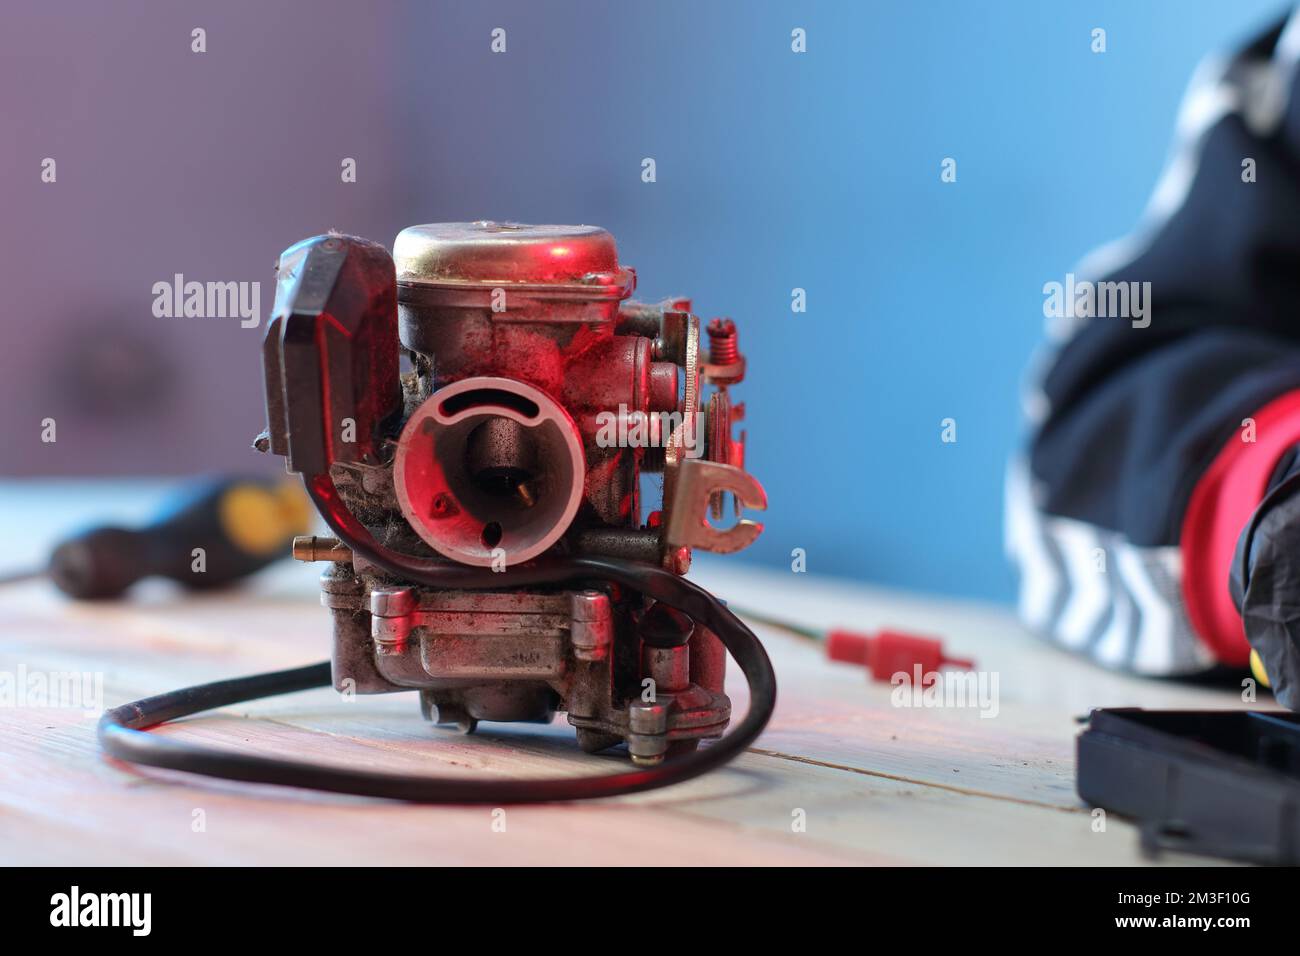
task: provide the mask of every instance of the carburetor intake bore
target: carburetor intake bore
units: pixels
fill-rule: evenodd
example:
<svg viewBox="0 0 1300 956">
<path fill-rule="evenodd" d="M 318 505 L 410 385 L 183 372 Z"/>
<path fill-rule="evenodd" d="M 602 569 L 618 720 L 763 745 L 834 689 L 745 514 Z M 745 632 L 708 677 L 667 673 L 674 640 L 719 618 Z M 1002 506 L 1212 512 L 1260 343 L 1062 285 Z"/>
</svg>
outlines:
<svg viewBox="0 0 1300 956">
<path fill-rule="evenodd" d="M 585 467 L 581 438 L 570 415 L 541 391 L 525 383 L 497 377 L 472 377 L 435 391 L 410 417 L 399 436 L 393 467 L 394 487 L 401 512 L 419 536 L 440 554 L 465 564 L 483 566 L 523 563 L 551 547 L 569 527 L 581 502 Z"/>
</svg>

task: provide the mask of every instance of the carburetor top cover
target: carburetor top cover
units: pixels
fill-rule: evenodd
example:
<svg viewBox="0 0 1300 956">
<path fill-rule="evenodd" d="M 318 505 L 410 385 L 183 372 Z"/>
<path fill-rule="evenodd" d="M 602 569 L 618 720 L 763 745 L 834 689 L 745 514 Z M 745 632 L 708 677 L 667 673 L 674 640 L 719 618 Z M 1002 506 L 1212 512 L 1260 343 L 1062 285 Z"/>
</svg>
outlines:
<svg viewBox="0 0 1300 956">
<path fill-rule="evenodd" d="M 621 299 L 631 293 L 634 282 L 634 271 L 619 266 L 614 238 L 609 232 L 596 226 L 529 225 L 480 221 L 472 223 L 443 223 L 414 226 L 403 230 L 395 240 L 393 256 L 399 284 L 448 288 L 477 286 L 490 288 L 503 285 L 571 286 L 599 297 Z"/>
<path fill-rule="evenodd" d="M 374 242 L 335 233 L 299 242 L 281 256 L 275 310 L 264 348 L 269 429 L 257 446 L 287 456 L 289 470 L 327 478 L 340 504 L 385 546 L 419 558 L 502 571 L 549 557 L 597 555 L 686 573 L 692 547 L 729 552 L 750 544 L 762 527 L 740 516 L 742 507 L 765 508 L 762 488 L 744 470 L 744 438 L 733 435 L 744 406 L 731 404 L 729 389 L 743 379 L 745 364 L 731 319 L 710 322 L 707 351 L 688 299 L 633 303 L 636 273 L 619 262 L 613 236 L 594 226 L 539 226 L 485 222 L 417 225 L 399 233 L 392 256 Z M 626 741 L 634 760 L 647 764 L 723 732 L 731 709 L 723 690 L 724 652 L 716 636 L 689 618 L 630 589 L 597 581 L 577 589 L 514 586 L 505 572 L 499 588 L 465 591 L 402 580 L 332 539 L 311 539 L 295 549 L 306 560 L 327 560 L 322 599 L 335 618 L 334 683 L 364 692 L 418 690 L 427 717 L 466 730 L 481 719 L 546 721 L 563 709 L 589 751 Z M 642 503 L 642 474 L 663 474 L 663 505 Z M 725 531 L 713 525 L 732 499 L 737 523 Z M 702 385 L 715 388 L 704 404 Z"/>
</svg>

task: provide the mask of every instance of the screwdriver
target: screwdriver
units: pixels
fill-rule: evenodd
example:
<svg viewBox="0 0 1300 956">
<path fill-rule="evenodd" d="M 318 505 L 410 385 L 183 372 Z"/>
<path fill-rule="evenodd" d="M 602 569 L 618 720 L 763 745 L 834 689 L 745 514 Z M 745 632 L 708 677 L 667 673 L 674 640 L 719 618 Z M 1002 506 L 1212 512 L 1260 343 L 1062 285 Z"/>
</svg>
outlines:
<svg viewBox="0 0 1300 956">
<path fill-rule="evenodd" d="M 975 666 L 973 660 L 948 656 L 940 639 L 891 629 L 882 629 L 873 635 L 841 629 L 825 631 L 797 624 L 730 604 L 730 609 L 745 619 L 789 632 L 799 637 L 822 644 L 829 659 L 865 667 L 874 680 L 890 682 L 897 673 L 911 674 L 916 667 L 920 667 L 927 687 L 933 674 L 943 668 L 970 670 Z"/>
<path fill-rule="evenodd" d="M 304 492 L 290 481 L 226 477 L 206 480 L 181 492 L 145 527 L 96 526 L 63 541 L 54 548 L 46 567 L 0 577 L 0 584 L 46 576 L 64 593 L 77 599 L 106 599 L 120 596 L 130 586 L 146 577 L 165 577 L 195 590 L 223 587 L 289 555 L 293 537 L 309 530 L 312 510 Z"/>
</svg>

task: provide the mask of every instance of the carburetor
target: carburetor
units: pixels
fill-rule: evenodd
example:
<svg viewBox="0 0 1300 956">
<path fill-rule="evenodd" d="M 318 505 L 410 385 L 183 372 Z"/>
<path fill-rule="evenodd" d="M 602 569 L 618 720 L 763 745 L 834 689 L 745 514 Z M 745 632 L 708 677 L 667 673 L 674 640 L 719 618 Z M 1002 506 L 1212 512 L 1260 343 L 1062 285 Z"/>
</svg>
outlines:
<svg viewBox="0 0 1300 956">
<path fill-rule="evenodd" d="M 748 546 L 762 529 L 741 512 L 767 506 L 762 487 L 744 471 L 744 435 L 734 436 L 743 412 L 728 391 L 744 377 L 745 363 L 731 319 L 709 322 L 706 350 L 689 301 L 632 302 L 636 273 L 619 262 L 613 236 L 598 227 L 481 222 L 416 225 L 398 234 L 391 257 L 382 245 L 342 234 L 321 235 L 293 245 L 279 258 L 276 302 L 263 349 L 268 425 L 256 447 L 287 457 L 288 470 L 322 479 L 324 511 L 348 515 L 385 548 L 445 571 L 446 587 L 410 579 L 338 538 L 314 537 L 295 541 L 295 558 L 330 562 L 321 577 L 322 601 L 333 617 L 332 679 L 336 689 L 363 694 L 417 690 L 425 718 L 468 734 L 480 720 L 546 722 L 563 710 L 585 751 L 598 752 L 625 741 L 636 764 L 653 764 L 723 733 L 732 711 L 724 686 L 726 649 L 708 627 L 625 582 L 599 577 L 560 587 L 519 570 L 567 558 L 606 558 L 685 575 L 694 548 L 727 553 Z M 499 587 L 457 588 L 455 567 L 500 573 Z M 662 475 L 662 506 L 647 501 L 645 475 Z M 734 524 L 724 531 L 716 526 L 734 506 Z"/>
</svg>

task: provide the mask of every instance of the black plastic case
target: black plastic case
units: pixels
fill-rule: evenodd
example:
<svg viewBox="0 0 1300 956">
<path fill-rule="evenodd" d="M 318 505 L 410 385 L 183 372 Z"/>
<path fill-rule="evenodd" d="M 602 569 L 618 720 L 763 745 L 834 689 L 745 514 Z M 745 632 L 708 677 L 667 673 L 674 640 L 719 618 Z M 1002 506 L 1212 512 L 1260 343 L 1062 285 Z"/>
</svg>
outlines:
<svg viewBox="0 0 1300 956">
<path fill-rule="evenodd" d="M 1152 852 L 1163 848 L 1261 863 L 1289 865 L 1300 863 L 1300 714 L 1256 711 L 1150 711 L 1134 709 L 1095 709 L 1077 743 L 1077 792 L 1089 804 L 1139 821 L 1145 848 Z"/>
</svg>

